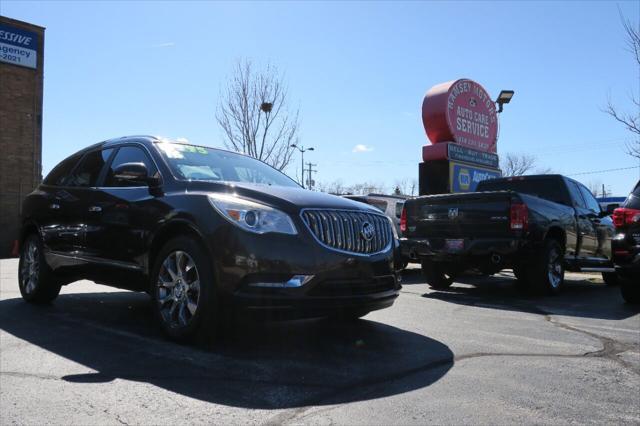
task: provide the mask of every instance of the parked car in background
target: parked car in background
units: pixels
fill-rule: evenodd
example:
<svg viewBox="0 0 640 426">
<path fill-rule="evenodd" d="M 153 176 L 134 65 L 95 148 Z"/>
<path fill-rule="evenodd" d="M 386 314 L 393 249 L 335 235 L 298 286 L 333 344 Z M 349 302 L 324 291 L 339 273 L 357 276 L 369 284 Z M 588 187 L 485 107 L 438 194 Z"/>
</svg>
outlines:
<svg viewBox="0 0 640 426">
<path fill-rule="evenodd" d="M 425 196 L 406 201 L 401 219 L 402 238 L 401 245 L 403 254 L 421 261 L 426 280 L 432 287 L 442 289 L 450 286 L 455 276 L 468 269 L 476 269 L 485 274 L 492 274 L 507 268 L 512 268 L 520 285 L 540 293 L 558 293 L 562 287 L 565 270 L 576 271 L 602 272 L 606 283 L 615 284 L 616 277 L 611 258 L 611 240 L 614 230 L 612 221 L 607 212 L 603 211 L 593 195 L 584 185 L 562 175 L 537 175 L 486 180 L 478 184 L 478 192 Z"/>
<path fill-rule="evenodd" d="M 367 195 L 341 195 L 346 198 L 363 203 L 368 204 L 378 209 L 391 219 L 398 235 L 401 237 L 400 220 L 405 201 L 412 197 L 399 195 L 388 195 L 371 193 Z M 399 269 L 404 269 L 410 261 L 412 260 L 400 254 Z"/>
<path fill-rule="evenodd" d="M 600 205 L 603 211 L 612 212 L 616 208 L 620 206 L 626 199 L 625 197 L 600 197 L 596 199 Z"/>
<path fill-rule="evenodd" d="M 624 299 L 630 303 L 640 303 L 640 180 L 635 186 L 633 190 L 622 204 L 620 208 L 615 209 L 613 213 L 613 219 L 616 230 L 612 243 L 613 259 L 620 280 L 621 292 Z"/>
<path fill-rule="evenodd" d="M 388 195 L 371 193 L 367 195 L 342 195 L 342 197 L 367 204 L 377 208 L 391 219 L 398 233 L 400 236 L 400 220 L 401 214 L 405 201 L 411 197 L 399 195 Z"/>
<path fill-rule="evenodd" d="M 62 161 L 26 199 L 23 204 L 19 277 L 20 292 L 27 302 L 44 303 L 56 298 L 62 285 L 81 279 L 148 293 L 153 297 L 153 308 L 164 331 L 173 339 L 210 339 L 225 321 L 227 311 L 294 317 L 332 316 L 351 320 L 393 304 L 400 287 L 394 269 L 395 238 L 392 223 L 380 210 L 348 199 L 305 190 L 287 176 L 256 159 L 232 152 L 144 136 L 114 139 L 88 147 Z"/>
</svg>

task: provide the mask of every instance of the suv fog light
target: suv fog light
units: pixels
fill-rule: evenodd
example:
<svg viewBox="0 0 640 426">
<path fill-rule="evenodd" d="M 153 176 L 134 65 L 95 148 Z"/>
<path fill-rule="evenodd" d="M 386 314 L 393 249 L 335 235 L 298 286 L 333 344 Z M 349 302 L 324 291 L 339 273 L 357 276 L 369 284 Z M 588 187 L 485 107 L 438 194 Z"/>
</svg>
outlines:
<svg viewBox="0 0 640 426">
<path fill-rule="evenodd" d="M 251 283 L 248 285 L 252 287 L 273 288 L 298 288 L 303 286 L 313 279 L 314 275 L 295 275 L 287 281 L 283 282 L 259 282 Z"/>
</svg>

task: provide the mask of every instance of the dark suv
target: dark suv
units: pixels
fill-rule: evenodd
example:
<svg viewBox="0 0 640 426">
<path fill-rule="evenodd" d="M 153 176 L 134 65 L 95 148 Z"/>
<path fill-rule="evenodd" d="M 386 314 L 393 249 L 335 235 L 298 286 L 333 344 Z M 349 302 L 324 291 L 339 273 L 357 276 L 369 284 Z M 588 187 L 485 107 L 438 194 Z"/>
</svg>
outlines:
<svg viewBox="0 0 640 426">
<path fill-rule="evenodd" d="M 613 258 L 620 281 L 623 298 L 630 303 L 640 303 L 640 180 L 631 193 L 621 206 L 621 207 L 614 210 L 613 217 L 614 224 L 616 228 L 616 234 L 612 241 Z"/>
<path fill-rule="evenodd" d="M 212 338 L 224 312 L 267 313 L 274 316 L 297 317 L 334 316 L 351 320 L 392 305 L 400 289 L 393 262 L 397 241 L 391 221 L 378 210 L 347 199 L 305 190 L 285 175 L 262 162 L 241 154 L 146 136 L 117 138 L 91 146 L 62 161 L 24 201 L 19 272 L 20 291 L 28 302 L 49 302 L 57 296 L 62 285 L 81 279 L 151 294 L 156 314 L 168 336 L 178 339 Z"/>
</svg>

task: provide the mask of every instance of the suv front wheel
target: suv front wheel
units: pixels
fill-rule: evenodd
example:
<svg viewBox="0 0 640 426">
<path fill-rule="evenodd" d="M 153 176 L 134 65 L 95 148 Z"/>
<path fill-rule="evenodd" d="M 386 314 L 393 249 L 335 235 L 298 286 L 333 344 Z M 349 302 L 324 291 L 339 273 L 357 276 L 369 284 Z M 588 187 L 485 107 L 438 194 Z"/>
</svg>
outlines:
<svg viewBox="0 0 640 426">
<path fill-rule="evenodd" d="M 164 331 L 170 338 L 180 341 L 196 341 L 206 344 L 214 342 L 218 323 L 219 312 L 212 268 L 205 249 L 192 238 L 184 237 L 178 237 L 167 242 L 158 253 L 151 277 L 152 294 L 155 313 Z"/>
</svg>

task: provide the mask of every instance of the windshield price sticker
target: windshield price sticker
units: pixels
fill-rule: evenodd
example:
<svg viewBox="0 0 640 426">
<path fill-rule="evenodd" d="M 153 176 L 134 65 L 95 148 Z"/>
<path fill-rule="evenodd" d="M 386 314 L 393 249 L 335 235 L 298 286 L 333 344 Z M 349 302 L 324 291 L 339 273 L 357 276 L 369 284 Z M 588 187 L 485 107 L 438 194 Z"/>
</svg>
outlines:
<svg viewBox="0 0 640 426">
<path fill-rule="evenodd" d="M 4 24 L 0 24 L 0 62 L 8 63 L 33 69 L 37 68 L 38 35 L 33 32 L 17 28 Z"/>
</svg>

